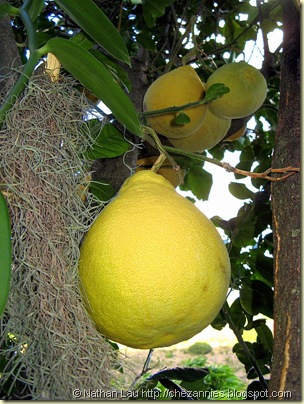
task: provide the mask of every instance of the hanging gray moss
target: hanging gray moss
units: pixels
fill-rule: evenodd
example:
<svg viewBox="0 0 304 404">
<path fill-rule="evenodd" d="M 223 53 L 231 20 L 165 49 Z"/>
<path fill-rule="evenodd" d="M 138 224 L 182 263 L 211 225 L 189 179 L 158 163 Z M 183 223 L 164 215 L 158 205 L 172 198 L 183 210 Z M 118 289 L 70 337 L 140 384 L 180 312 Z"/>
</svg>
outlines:
<svg viewBox="0 0 304 404">
<path fill-rule="evenodd" d="M 47 75 L 41 75 L 31 79 L 22 97 L 9 112 L 5 124 L 0 132 L 0 186 L 8 201 L 12 225 L 13 263 L 11 289 L 6 313 L 1 322 L 0 358 L 5 368 L 1 368 L 0 386 L 2 393 L 8 398 L 22 398 L 59 400 L 71 400 L 76 398 L 73 394 L 74 390 L 113 390 L 111 383 L 115 368 L 120 366 L 119 359 L 110 344 L 96 331 L 83 306 L 79 289 L 77 264 L 79 255 L 79 244 L 89 225 L 102 207 L 102 202 L 97 206 L 91 195 L 85 192 L 90 167 L 82 160 L 81 153 L 92 141 L 79 129 L 88 105 L 79 93 L 73 90 L 73 81 L 61 78 L 59 82 L 52 83 Z"/>
</svg>

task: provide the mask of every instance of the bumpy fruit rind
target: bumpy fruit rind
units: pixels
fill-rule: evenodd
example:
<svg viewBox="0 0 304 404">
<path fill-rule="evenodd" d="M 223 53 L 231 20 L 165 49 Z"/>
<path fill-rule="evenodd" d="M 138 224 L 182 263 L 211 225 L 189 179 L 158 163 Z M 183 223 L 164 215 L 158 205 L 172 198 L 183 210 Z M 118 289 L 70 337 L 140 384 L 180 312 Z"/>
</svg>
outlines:
<svg viewBox="0 0 304 404">
<path fill-rule="evenodd" d="M 183 66 L 161 76 L 150 85 L 144 97 L 143 104 L 144 111 L 151 111 L 165 109 L 165 108 L 182 106 L 192 102 L 196 102 L 202 100 L 205 95 L 205 86 L 201 81 L 194 69 L 190 66 Z M 201 125 L 206 113 L 207 105 L 199 105 L 180 111 L 161 114 L 147 117 L 148 124 L 158 133 L 167 137 L 174 138 L 182 138 L 188 136 L 197 130 Z M 176 123 L 177 115 L 183 111 L 190 119 L 190 123 L 180 124 Z"/>
<path fill-rule="evenodd" d="M 225 64 L 215 71 L 207 80 L 207 89 L 216 83 L 222 83 L 230 89 L 230 92 L 225 94 L 216 100 L 210 102 L 209 107 L 210 111 L 216 115 L 227 118 L 242 118 L 251 115 L 260 108 L 265 100 L 267 93 L 267 83 L 263 75 L 259 70 L 245 62 Z"/>
</svg>

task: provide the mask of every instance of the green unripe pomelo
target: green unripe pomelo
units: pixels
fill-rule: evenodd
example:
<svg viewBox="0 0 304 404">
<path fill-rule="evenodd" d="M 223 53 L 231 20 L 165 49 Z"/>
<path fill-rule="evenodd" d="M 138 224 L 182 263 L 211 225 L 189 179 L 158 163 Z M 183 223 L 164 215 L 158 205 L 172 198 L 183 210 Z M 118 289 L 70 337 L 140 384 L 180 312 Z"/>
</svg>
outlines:
<svg viewBox="0 0 304 404">
<path fill-rule="evenodd" d="M 215 71 L 207 80 L 207 89 L 216 83 L 222 83 L 230 89 L 230 92 L 225 94 L 216 100 L 210 102 L 209 107 L 210 111 L 216 115 L 227 118 L 241 118 L 251 115 L 261 107 L 267 95 L 267 83 L 264 77 L 259 70 L 245 62 L 225 64 Z"/>
</svg>

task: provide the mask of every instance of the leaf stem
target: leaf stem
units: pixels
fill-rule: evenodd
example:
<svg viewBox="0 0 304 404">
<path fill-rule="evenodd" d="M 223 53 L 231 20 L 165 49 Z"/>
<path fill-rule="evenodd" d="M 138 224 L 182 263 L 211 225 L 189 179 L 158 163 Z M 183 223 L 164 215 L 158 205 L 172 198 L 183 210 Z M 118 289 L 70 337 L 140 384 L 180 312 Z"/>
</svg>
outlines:
<svg viewBox="0 0 304 404">
<path fill-rule="evenodd" d="M 43 54 L 41 50 L 37 50 L 37 39 L 35 29 L 32 21 L 27 10 L 31 1 L 32 0 L 25 0 L 22 6 L 18 11 L 18 15 L 20 16 L 24 24 L 26 30 L 28 41 L 28 46 L 30 51 L 30 55 L 28 61 L 24 66 L 23 70 L 14 86 L 10 91 L 5 99 L 3 104 L 0 109 L 0 129 L 4 122 L 7 111 L 11 108 L 22 91 L 32 74 L 39 60 Z"/>
<path fill-rule="evenodd" d="M 21 93 L 33 72 L 41 56 L 40 52 L 35 51 L 31 53 L 30 57 L 24 67 L 23 71 L 14 86 L 9 93 L 0 109 L 0 128 L 4 122 L 7 111 L 12 107 L 20 93 Z"/>
<path fill-rule="evenodd" d="M 138 374 L 132 383 L 130 387 L 130 389 L 131 391 L 134 387 L 137 381 L 144 375 L 149 371 L 149 366 L 154 350 L 154 348 L 153 348 L 149 350 L 147 357 L 143 366 L 142 370 L 139 375 Z"/>
<path fill-rule="evenodd" d="M 183 151 L 183 150 L 168 146 L 163 146 L 164 149 L 169 152 L 181 155 L 183 155 L 190 158 L 202 161 L 210 162 L 210 163 L 223 167 L 223 163 L 218 160 L 214 158 L 210 158 L 204 155 L 198 154 L 199 153 L 189 152 Z"/>
<path fill-rule="evenodd" d="M 24 24 L 26 30 L 28 42 L 28 45 L 30 52 L 35 51 L 37 48 L 37 40 L 35 28 L 27 10 L 28 5 L 29 1 L 25 1 L 20 10 L 19 14 Z"/>
<path fill-rule="evenodd" d="M 154 110 L 141 112 L 140 111 L 139 116 L 145 117 L 143 116 L 151 116 L 164 114 L 174 112 L 178 112 L 182 110 L 208 103 L 210 101 L 206 101 L 204 98 L 203 100 L 201 100 L 184 104 L 180 106 L 174 106 L 161 109 L 157 110 Z"/>
</svg>

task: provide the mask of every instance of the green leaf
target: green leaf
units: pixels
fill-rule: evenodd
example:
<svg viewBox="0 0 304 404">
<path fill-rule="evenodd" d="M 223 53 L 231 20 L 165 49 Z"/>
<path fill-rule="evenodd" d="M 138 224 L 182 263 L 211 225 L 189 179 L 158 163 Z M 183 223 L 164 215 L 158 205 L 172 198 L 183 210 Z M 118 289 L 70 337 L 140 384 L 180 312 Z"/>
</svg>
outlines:
<svg viewBox="0 0 304 404">
<path fill-rule="evenodd" d="M 236 327 L 242 332 L 244 328 L 246 321 L 246 317 L 243 311 L 242 307 L 240 303 L 240 299 L 238 297 L 232 304 L 229 310 L 230 311 L 230 315 Z"/>
<path fill-rule="evenodd" d="M 95 139 L 94 143 L 90 149 L 85 152 L 85 158 L 93 160 L 100 158 L 111 158 L 119 156 L 125 153 L 129 149 L 130 145 L 123 137 L 122 133 L 112 124 L 106 124 L 104 125 L 98 121 L 92 120 L 84 123 L 96 133 L 97 128 L 97 135 Z"/>
<path fill-rule="evenodd" d="M 93 56 L 101 62 L 108 70 L 117 82 L 117 83 L 122 84 L 122 88 L 123 87 L 129 91 L 131 90 L 132 86 L 131 82 L 127 73 L 126 70 L 116 63 L 108 58 L 108 57 L 99 51 L 91 48 L 90 52 Z"/>
<path fill-rule="evenodd" d="M 208 391 L 209 394 L 211 394 L 209 390 L 210 390 L 210 387 L 205 383 L 204 379 L 200 379 L 193 382 L 182 381 L 181 386 L 182 387 L 189 392 L 193 392 L 191 393 L 193 394 L 189 393 L 189 396 L 194 398 L 194 399 L 202 397 L 208 397 L 208 394 L 204 394 L 202 393 Z"/>
<path fill-rule="evenodd" d="M 245 185 L 246 184 L 232 182 L 232 183 L 229 184 L 229 190 L 232 195 L 237 198 L 240 199 L 244 200 L 245 199 L 253 199 L 255 193 L 249 190 Z"/>
<path fill-rule="evenodd" d="M 232 230 L 231 225 L 229 221 L 225 220 L 218 216 L 213 216 L 211 219 L 211 220 L 216 227 L 218 227 L 222 228 L 225 232 L 229 234 L 233 229 Z"/>
<path fill-rule="evenodd" d="M 44 7 L 44 0 L 31 0 L 29 3 L 28 13 L 32 22 L 34 22 L 40 14 Z"/>
<path fill-rule="evenodd" d="M 191 122 L 191 120 L 189 116 L 183 112 L 181 112 L 176 116 L 175 120 L 175 124 L 180 125 L 182 125 L 187 124 Z"/>
<path fill-rule="evenodd" d="M 229 92 L 231 90 L 222 83 L 216 83 L 212 85 L 207 89 L 204 99 L 204 102 L 209 102 L 213 101 L 217 99 L 223 95 Z"/>
<path fill-rule="evenodd" d="M 232 242 L 235 247 L 240 247 L 248 246 L 256 244 L 256 241 L 254 240 L 255 230 L 255 224 L 253 223 L 244 223 L 246 224 L 241 223 L 239 228 L 237 229 L 236 233 L 233 234 L 232 238 Z"/>
<path fill-rule="evenodd" d="M 267 34 L 271 32 L 277 28 L 278 28 L 278 26 L 277 21 L 276 21 L 272 19 L 263 19 L 260 24 L 261 29 L 263 33 L 263 34 Z"/>
<path fill-rule="evenodd" d="M 90 186 L 90 192 L 98 199 L 105 202 L 109 200 L 117 193 L 111 184 L 104 183 L 96 181 L 91 181 Z"/>
<path fill-rule="evenodd" d="M 184 179 L 184 184 L 179 187 L 183 190 L 191 190 L 194 195 L 199 199 L 204 200 L 208 200 L 208 199 L 212 184 L 212 175 L 208 172 L 202 168 L 197 166 L 190 169 L 187 173 Z"/>
<path fill-rule="evenodd" d="M 137 38 L 138 43 L 141 44 L 144 49 L 152 52 L 158 51 L 155 43 L 155 39 L 153 39 L 152 33 L 143 31 L 145 32 L 143 32 L 139 33 L 136 38 Z"/>
<path fill-rule="evenodd" d="M 215 318 L 211 324 L 211 326 L 215 329 L 220 331 L 221 330 L 226 326 L 227 322 L 227 321 L 222 312 L 223 311 L 220 311 L 216 318 Z"/>
<path fill-rule="evenodd" d="M 164 15 L 166 11 L 165 8 L 171 4 L 173 2 L 170 0 L 143 0 L 142 2 L 143 10 L 143 14 L 145 22 L 148 28 L 152 28 L 155 24 L 156 23 L 156 19 Z"/>
<path fill-rule="evenodd" d="M 0 282 L 1 286 L 0 301 L 0 318 L 1 318 L 5 309 L 10 288 L 11 270 L 12 255 L 11 246 L 11 234 L 10 219 L 8 210 L 5 199 L 1 191 L 0 192 Z"/>
<path fill-rule="evenodd" d="M 266 349 L 270 351 L 272 354 L 273 350 L 273 336 L 271 331 L 268 326 L 264 323 L 265 324 L 259 324 L 255 329 L 259 338 Z"/>
<path fill-rule="evenodd" d="M 273 319 L 273 290 L 268 286 L 264 283 L 258 280 L 254 280 L 244 279 L 242 282 L 242 287 L 240 291 L 240 301 L 243 308 L 248 314 L 252 315 L 256 315 L 260 313 L 265 315 Z"/>
<path fill-rule="evenodd" d="M 71 37 L 69 40 L 74 43 L 78 45 L 87 50 L 89 50 L 93 47 L 94 43 L 86 36 L 81 32 L 79 32 Z"/>
<path fill-rule="evenodd" d="M 274 258 L 265 256 L 263 252 L 259 254 L 254 254 L 255 250 L 253 249 L 251 252 L 251 256 L 247 259 L 247 263 L 253 270 L 252 280 L 253 279 L 262 281 L 272 288 L 273 284 L 273 259 Z"/>
<path fill-rule="evenodd" d="M 242 364 L 251 366 L 251 363 L 249 359 L 245 353 L 240 343 L 238 343 L 234 345 L 232 349 L 232 352 L 235 353 L 239 360 Z M 247 341 L 244 341 L 247 346 L 247 347 L 252 355 L 255 356 L 254 353 L 253 348 L 253 344 Z"/>
<path fill-rule="evenodd" d="M 255 156 L 254 154 L 252 145 L 251 145 L 244 147 L 241 152 L 240 157 L 239 157 L 241 162 L 248 161 L 248 160 L 252 162 L 250 163 L 253 163 Z"/>
<path fill-rule="evenodd" d="M 19 13 L 19 9 L 13 6 L 8 3 L 4 3 L 0 4 L 0 18 L 3 18 L 8 15 L 18 15 Z"/>
<path fill-rule="evenodd" d="M 101 46 L 114 57 L 126 63 L 130 64 L 130 60 L 127 48 L 120 34 L 110 20 L 94 2 L 90 0 L 83 0 L 79 1 L 71 0 L 54 0 L 79 26 Z"/>
<path fill-rule="evenodd" d="M 61 38 L 52 38 L 44 47 L 40 49 L 40 53 L 45 52 L 50 52 L 54 54 L 65 68 L 74 76 L 89 90 L 105 103 L 119 121 L 132 133 L 142 138 L 142 132 L 135 108 L 128 96 L 115 81 L 104 65 L 88 52 L 80 46 L 68 40 Z"/>
</svg>

